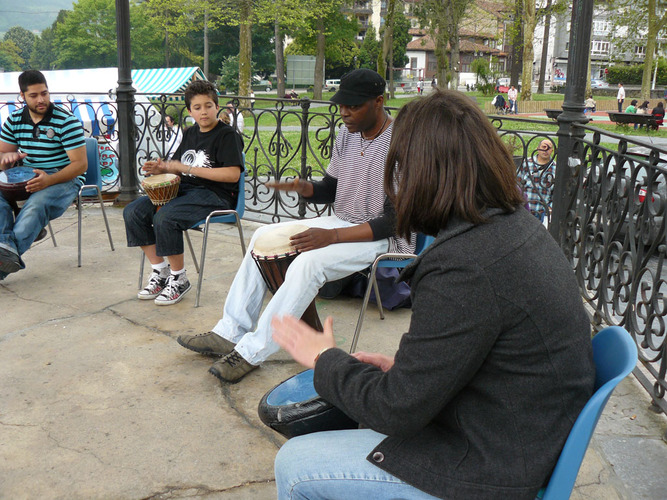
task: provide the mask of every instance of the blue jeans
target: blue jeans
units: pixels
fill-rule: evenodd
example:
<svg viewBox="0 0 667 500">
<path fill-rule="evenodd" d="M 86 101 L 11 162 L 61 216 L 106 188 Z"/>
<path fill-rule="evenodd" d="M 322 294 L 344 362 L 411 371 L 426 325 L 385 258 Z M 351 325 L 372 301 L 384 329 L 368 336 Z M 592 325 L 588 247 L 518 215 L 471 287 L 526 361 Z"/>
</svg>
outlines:
<svg viewBox="0 0 667 500">
<path fill-rule="evenodd" d="M 389 244 L 387 238 L 375 241 L 338 243 L 299 254 L 290 265 L 283 282 L 260 316 L 261 307 L 268 289 L 250 252 L 247 252 L 230 288 L 223 310 L 223 317 L 213 329 L 215 333 L 236 344 L 235 350 L 249 363 L 259 365 L 280 348 L 272 339 L 271 321 L 274 316 L 288 314 L 298 317 L 302 315 L 325 282 L 338 280 L 370 266 L 378 255 L 387 252 Z M 347 227 L 355 225 L 333 216 L 287 222 L 279 225 L 297 224 L 328 229 Z M 248 248 L 253 249 L 257 237 L 265 232 L 274 230 L 277 225 L 273 224 L 257 229 Z"/>
<path fill-rule="evenodd" d="M 156 211 L 156 208 L 147 196 L 141 197 L 126 206 L 123 213 L 128 247 L 156 245 L 157 256 L 170 256 L 184 254 L 183 232 L 198 222 L 205 219 L 213 210 L 228 209 L 233 208 L 230 202 L 221 198 L 214 192 L 204 187 L 181 183 L 176 197 Z"/>
<path fill-rule="evenodd" d="M 32 193 L 15 219 L 12 208 L 7 200 L 0 194 L 0 247 L 4 248 L 21 255 L 27 251 L 41 230 L 47 225 L 49 221 L 61 216 L 74 201 L 82 184 L 81 180 L 77 178 L 72 180 L 50 186 L 42 190 Z M 26 267 L 21 260 L 21 268 Z"/>
<path fill-rule="evenodd" d="M 366 458 L 386 436 L 369 429 L 348 430 L 321 432 L 299 436 L 288 441 L 280 448 L 275 460 L 275 475 L 278 494 L 278 500 L 303 500 L 307 499 L 338 500 L 374 499 L 385 498 L 412 500 L 424 500 L 436 498 L 406 483 L 372 464 Z"/>
</svg>

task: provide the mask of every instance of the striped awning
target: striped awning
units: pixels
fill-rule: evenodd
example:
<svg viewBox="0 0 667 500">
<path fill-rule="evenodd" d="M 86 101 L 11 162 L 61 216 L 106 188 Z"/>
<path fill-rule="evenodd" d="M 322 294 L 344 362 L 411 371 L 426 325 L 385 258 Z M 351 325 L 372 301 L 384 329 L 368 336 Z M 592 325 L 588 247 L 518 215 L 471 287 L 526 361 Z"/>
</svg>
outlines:
<svg viewBox="0 0 667 500">
<path fill-rule="evenodd" d="M 132 74 L 133 86 L 136 88 L 138 93 L 150 94 L 157 93 L 175 93 L 183 91 L 186 86 L 191 82 L 195 80 L 204 80 L 206 79 L 201 69 L 197 67 L 186 67 L 184 68 L 170 68 L 142 69 L 132 70 Z"/>
</svg>

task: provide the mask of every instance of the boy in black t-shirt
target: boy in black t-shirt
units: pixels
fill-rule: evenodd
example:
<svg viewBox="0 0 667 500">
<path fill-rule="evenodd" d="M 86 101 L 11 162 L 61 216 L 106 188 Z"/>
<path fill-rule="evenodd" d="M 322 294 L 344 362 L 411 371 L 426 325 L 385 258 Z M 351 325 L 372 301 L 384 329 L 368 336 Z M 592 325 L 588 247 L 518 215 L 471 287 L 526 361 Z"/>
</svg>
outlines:
<svg viewBox="0 0 667 500">
<path fill-rule="evenodd" d="M 128 247 L 140 246 L 151 263 L 153 270 L 145 288 L 138 293 L 138 298 L 144 300 L 153 299 L 157 305 L 169 305 L 179 302 L 191 286 L 185 273 L 184 258 L 183 232 L 214 210 L 235 208 L 238 192 L 238 181 L 243 169 L 242 140 L 232 127 L 218 120 L 218 97 L 214 86 L 209 81 L 194 81 L 185 89 L 185 105 L 197 124 L 185 131 L 183 139 L 170 161 L 147 161 L 142 169 L 148 174 L 170 173 L 180 175 L 181 179 L 177 196 L 157 210 L 148 197 L 144 196 L 130 203 L 124 210 L 124 216 Z"/>
</svg>

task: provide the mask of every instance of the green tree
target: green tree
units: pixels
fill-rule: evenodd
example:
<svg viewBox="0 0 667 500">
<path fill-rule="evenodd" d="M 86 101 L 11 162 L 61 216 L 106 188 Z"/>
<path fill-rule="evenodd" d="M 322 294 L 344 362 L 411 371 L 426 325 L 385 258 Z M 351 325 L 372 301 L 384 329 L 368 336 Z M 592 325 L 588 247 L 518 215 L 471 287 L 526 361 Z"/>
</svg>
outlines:
<svg viewBox="0 0 667 500">
<path fill-rule="evenodd" d="M 370 25 L 365 35 L 359 51 L 358 62 L 359 67 L 375 70 L 377 69 L 377 61 L 381 50 L 380 43 L 377 39 L 377 33 L 374 27 Z"/>
<path fill-rule="evenodd" d="M 11 40 L 9 40 L 0 42 L 0 66 L 6 71 L 20 71 L 25 62 L 20 55 L 21 51 L 19 47 Z"/>
<path fill-rule="evenodd" d="M 19 49 L 19 55 L 24 61 L 21 69 L 27 69 L 30 67 L 29 63 L 36 37 L 33 33 L 20 26 L 13 26 L 4 34 L 4 41 L 13 41 Z"/>
</svg>

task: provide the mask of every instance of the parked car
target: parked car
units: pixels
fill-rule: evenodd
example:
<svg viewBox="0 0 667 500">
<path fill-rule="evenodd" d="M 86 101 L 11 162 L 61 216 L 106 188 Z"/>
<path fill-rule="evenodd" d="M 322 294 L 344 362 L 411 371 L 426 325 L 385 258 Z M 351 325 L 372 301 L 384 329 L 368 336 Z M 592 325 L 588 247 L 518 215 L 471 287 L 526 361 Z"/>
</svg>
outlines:
<svg viewBox="0 0 667 500">
<path fill-rule="evenodd" d="M 330 80 L 326 80 L 324 88 L 328 91 L 331 92 L 337 92 L 340 86 L 340 79 L 328 79 Z"/>
<path fill-rule="evenodd" d="M 609 88 L 609 86 L 607 82 L 603 80 L 598 79 L 595 79 L 591 80 L 591 87 L 592 89 L 596 89 Z"/>
<path fill-rule="evenodd" d="M 509 91 L 510 87 L 510 78 L 499 78 L 496 83 L 495 90 L 497 92 L 503 93 L 507 93 Z M 519 82 L 516 88 L 519 92 L 521 89 L 521 83 Z"/>
<path fill-rule="evenodd" d="M 256 91 L 266 91 L 268 92 L 272 90 L 272 84 L 269 80 L 265 80 L 263 79 L 258 81 L 256 80 L 252 82 L 252 89 Z"/>
</svg>

